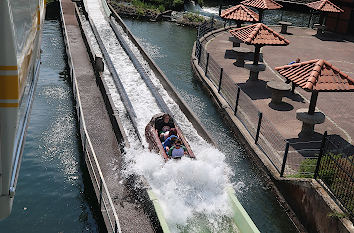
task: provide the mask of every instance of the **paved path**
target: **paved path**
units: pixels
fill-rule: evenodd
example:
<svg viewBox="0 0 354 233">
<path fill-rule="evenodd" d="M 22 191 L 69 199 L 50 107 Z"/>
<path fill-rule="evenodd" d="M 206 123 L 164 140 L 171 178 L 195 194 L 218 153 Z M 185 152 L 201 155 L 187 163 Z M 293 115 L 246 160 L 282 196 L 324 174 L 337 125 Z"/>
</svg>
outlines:
<svg viewBox="0 0 354 233">
<path fill-rule="evenodd" d="M 122 164 L 122 157 L 119 146 L 114 133 L 112 127 L 102 95 L 97 85 L 95 76 L 80 30 L 75 14 L 74 5 L 70 0 L 62 0 L 63 11 L 65 22 L 65 28 L 67 32 L 68 42 L 70 49 L 77 79 L 77 84 L 79 89 L 82 107 L 87 129 L 99 163 L 109 191 L 112 197 L 118 216 L 122 232 L 154 232 L 150 220 L 138 202 L 134 199 L 131 191 L 123 184 L 120 172 Z"/>
<path fill-rule="evenodd" d="M 205 46 L 210 55 L 220 66 L 224 68 L 224 72 L 228 74 L 232 80 L 240 86 L 242 90 L 250 96 L 254 103 L 267 119 L 269 119 L 285 139 L 297 139 L 301 128 L 301 122 L 296 119 L 296 110 L 300 108 L 308 108 L 310 96 L 310 94 L 297 86 L 295 94 L 289 94 L 282 99 L 286 104 L 282 107 L 281 111 L 273 109 L 268 105 L 271 100 L 271 93 L 269 89 L 266 89 L 266 82 L 273 80 L 283 80 L 279 74 L 274 70 L 274 67 L 284 65 L 294 60 L 298 57 L 303 61 L 314 59 L 325 59 L 340 69 L 351 77 L 354 77 L 354 40 L 349 41 L 340 39 L 336 39 L 330 35 L 323 39 L 315 37 L 316 31 L 308 28 L 302 28 L 288 27 L 289 34 L 284 36 L 290 41 L 290 45 L 285 47 L 267 46 L 262 49 L 263 57 L 267 70 L 259 74 L 259 81 L 255 84 L 246 83 L 249 76 L 249 71 L 243 68 L 234 65 L 235 59 L 232 52 L 232 42 L 229 41 L 230 33 L 226 32 L 219 34 L 214 38 L 208 41 Z M 318 98 L 317 107 L 327 116 L 324 124 L 314 126 L 317 133 L 313 139 L 319 139 L 326 129 L 330 135 L 333 135 L 342 146 L 353 147 L 349 144 L 354 144 L 354 104 L 351 103 L 354 99 L 354 92 L 331 93 L 320 92 Z M 254 46 L 241 44 L 241 47 L 246 47 L 254 51 Z M 276 31 L 280 32 L 280 27 L 274 27 Z M 252 60 L 252 53 L 247 59 Z"/>
</svg>

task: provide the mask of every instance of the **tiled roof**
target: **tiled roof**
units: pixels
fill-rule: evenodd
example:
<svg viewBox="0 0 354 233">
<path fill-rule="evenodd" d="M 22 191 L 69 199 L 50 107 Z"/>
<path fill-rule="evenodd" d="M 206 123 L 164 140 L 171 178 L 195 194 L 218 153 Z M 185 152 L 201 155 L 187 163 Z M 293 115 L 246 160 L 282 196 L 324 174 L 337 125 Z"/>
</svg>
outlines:
<svg viewBox="0 0 354 233">
<path fill-rule="evenodd" d="M 306 4 L 309 7 L 320 11 L 329 12 L 339 13 L 340 12 L 345 12 L 342 9 L 335 5 L 331 2 L 328 0 L 319 0 L 321 1 L 317 1 Z"/>
<path fill-rule="evenodd" d="M 245 0 L 241 2 L 241 4 L 252 7 L 259 9 L 265 9 L 263 10 L 269 9 L 267 10 L 276 9 L 282 8 L 282 5 L 279 4 L 272 0 Z"/>
<path fill-rule="evenodd" d="M 259 20 L 259 15 L 250 9 L 243 5 L 239 4 L 239 5 L 234 6 L 223 11 L 222 10 L 221 17 L 225 19 L 226 19 L 242 21 L 253 22 L 258 22 Z"/>
<path fill-rule="evenodd" d="M 242 41 L 247 44 L 264 46 L 265 45 L 288 45 L 289 41 L 267 26 L 261 23 L 256 23 L 258 24 L 255 24 L 231 30 L 229 32 L 234 36 Z"/>
<path fill-rule="evenodd" d="M 354 80 L 334 66 L 327 61 L 323 60 L 316 59 L 299 63 L 295 63 L 291 65 L 287 65 L 275 68 L 281 75 L 287 79 L 292 81 L 297 85 L 308 91 L 316 90 L 319 91 L 349 91 L 354 90 Z"/>
</svg>

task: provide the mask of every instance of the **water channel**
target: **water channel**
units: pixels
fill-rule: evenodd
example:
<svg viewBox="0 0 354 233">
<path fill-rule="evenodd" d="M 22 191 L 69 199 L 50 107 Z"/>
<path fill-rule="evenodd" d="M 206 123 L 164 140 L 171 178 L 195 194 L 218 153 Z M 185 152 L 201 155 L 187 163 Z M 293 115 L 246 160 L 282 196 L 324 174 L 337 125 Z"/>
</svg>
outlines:
<svg viewBox="0 0 354 233">
<path fill-rule="evenodd" d="M 24 151 L 24 155 L 12 215 L 8 218 L 0 222 L 0 232 L 96 232 L 103 231 L 104 227 L 97 211 L 95 199 L 84 162 L 81 158 L 81 154 L 71 89 L 65 61 L 65 52 L 59 22 L 54 20 L 45 22 L 43 33 L 42 48 L 42 65 Z M 240 201 L 251 217 L 262 232 L 296 232 L 295 228 L 268 188 L 257 168 L 250 163 L 243 149 L 237 142 L 206 94 L 202 91 L 200 85 L 193 77 L 190 65 L 190 54 L 192 45 L 195 38 L 195 30 L 166 22 L 154 23 L 126 20 L 128 25 L 160 67 L 200 118 L 211 134 L 224 154 L 233 174 L 231 178 Z"/>
<path fill-rule="evenodd" d="M 220 114 L 215 107 L 209 98 L 201 88 L 200 84 L 194 79 L 190 63 L 190 59 L 193 43 L 196 37 L 196 30 L 188 27 L 179 26 L 173 23 L 165 22 L 160 22 L 154 23 L 127 19 L 123 19 L 132 32 L 140 41 L 147 52 L 156 62 L 196 114 L 200 119 L 217 143 L 219 148 L 226 156 L 227 163 L 232 169 L 233 175 L 231 179 L 237 192 L 237 196 L 244 207 L 254 221 L 261 232 L 296 232 L 295 228 L 273 195 L 267 188 L 266 183 L 262 180 L 261 175 L 256 167 L 250 163 L 244 150 L 234 138 L 228 127 L 224 124 Z"/>
<path fill-rule="evenodd" d="M 45 21 L 43 31 L 41 48 L 42 52 L 42 63 L 29 125 L 26 140 L 13 209 L 11 215 L 7 219 L 0 221 L 0 233 L 9 233 L 34 232 L 38 233 L 57 232 L 75 233 L 80 232 L 98 232 L 105 228 L 95 205 L 95 197 L 89 176 L 84 163 L 78 137 L 78 133 L 71 85 L 67 67 L 65 49 L 59 21 L 55 20 Z"/>
</svg>

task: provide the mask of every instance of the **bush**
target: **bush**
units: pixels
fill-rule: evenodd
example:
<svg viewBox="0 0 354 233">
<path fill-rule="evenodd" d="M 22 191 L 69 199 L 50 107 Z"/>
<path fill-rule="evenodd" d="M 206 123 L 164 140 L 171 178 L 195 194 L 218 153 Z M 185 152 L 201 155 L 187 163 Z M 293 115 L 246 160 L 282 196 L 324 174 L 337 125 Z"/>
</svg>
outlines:
<svg viewBox="0 0 354 233">
<path fill-rule="evenodd" d="M 198 22 L 196 23 L 203 22 L 205 20 L 204 17 L 200 16 L 200 15 L 189 12 L 189 13 L 184 14 L 183 17 L 187 19 L 192 22 Z"/>
</svg>

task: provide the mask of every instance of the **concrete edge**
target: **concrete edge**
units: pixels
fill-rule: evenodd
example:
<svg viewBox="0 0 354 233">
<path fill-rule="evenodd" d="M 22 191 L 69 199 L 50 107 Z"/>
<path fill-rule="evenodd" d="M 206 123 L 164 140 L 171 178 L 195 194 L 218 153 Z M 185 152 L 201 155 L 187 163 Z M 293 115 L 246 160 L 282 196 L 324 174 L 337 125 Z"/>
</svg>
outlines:
<svg viewBox="0 0 354 233">
<path fill-rule="evenodd" d="M 215 146 L 216 145 L 214 141 L 203 125 L 198 118 L 193 112 L 183 99 L 177 92 L 171 83 L 163 72 L 149 56 L 128 28 L 120 17 L 115 11 L 111 5 L 109 5 L 112 12 L 112 16 L 116 19 L 116 21 L 123 29 L 133 43 L 138 49 L 142 55 L 145 60 L 146 60 L 158 79 L 159 79 L 164 88 L 168 93 L 172 97 L 179 106 L 188 119 L 196 129 L 198 133 L 202 137 L 209 143 Z"/>
<path fill-rule="evenodd" d="M 94 70 L 97 84 L 100 90 L 106 106 L 111 122 L 117 141 L 121 144 L 124 144 L 124 146 L 129 148 L 129 142 L 126 135 L 120 118 L 119 119 L 118 111 L 115 107 L 114 103 L 106 83 L 103 79 L 101 73 L 96 70 L 95 64 L 97 55 L 95 54 L 91 44 L 88 39 L 83 29 L 81 19 L 79 15 L 80 13 L 78 8 L 75 3 L 75 14 L 80 27 L 81 35 L 84 41 L 92 66 Z"/>
<path fill-rule="evenodd" d="M 152 202 L 155 210 L 163 232 L 166 233 L 170 233 L 170 231 L 163 213 L 163 211 L 161 207 L 158 199 L 155 194 L 152 190 L 152 189 L 147 190 L 147 191 L 149 198 Z"/>
<path fill-rule="evenodd" d="M 226 188 L 226 191 L 233 210 L 233 219 L 234 221 L 241 233 L 260 233 L 260 232 L 255 224 L 241 204 L 238 200 L 235 194 L 235 190 L 231 187 L 230 186 Z"/>
<path fill-rule="evenodd" d="M 59 17 L 61 29 L 63 35 L 63 39 L 65 46 L 65 52 L 67 56 L 67 63 L 69 67 L 70 74 L 72 86 L 73 94 L 75 101 L 77 118 L 79 122 L 80 139 L 82 147 L 84 154 L 84 158 L 91 180 L 92 185 L 97 199 L 95 200 L 99 201 L 100 191 L 99 185 L 91 178 L 97 176 L 93 168 L 90 164 L 92 159 L 90 156 L 92 148 L 87 144 L 86 139 L 88 136 L 83 128 L 84 120 L 81 116 L 82 106 L 81 108 L 80 94 L 78 89 L 76 85 L 76 78 L 70 50 L 68 36 L 66 30 L 66 25 L 62 9 L 62 4 L 61 0 L 60 0 L 58 5 L 60 13 L 59 12 Z M 106 230 L 109 231 L 110 222 L 110 218 L 107 212 L 100 210 L 100 212 L 105 224 Z M 120 232 L 120 226 L 118 232 Z M 119 219 L 118 224 L 119 226 Z"/>
</svg>

